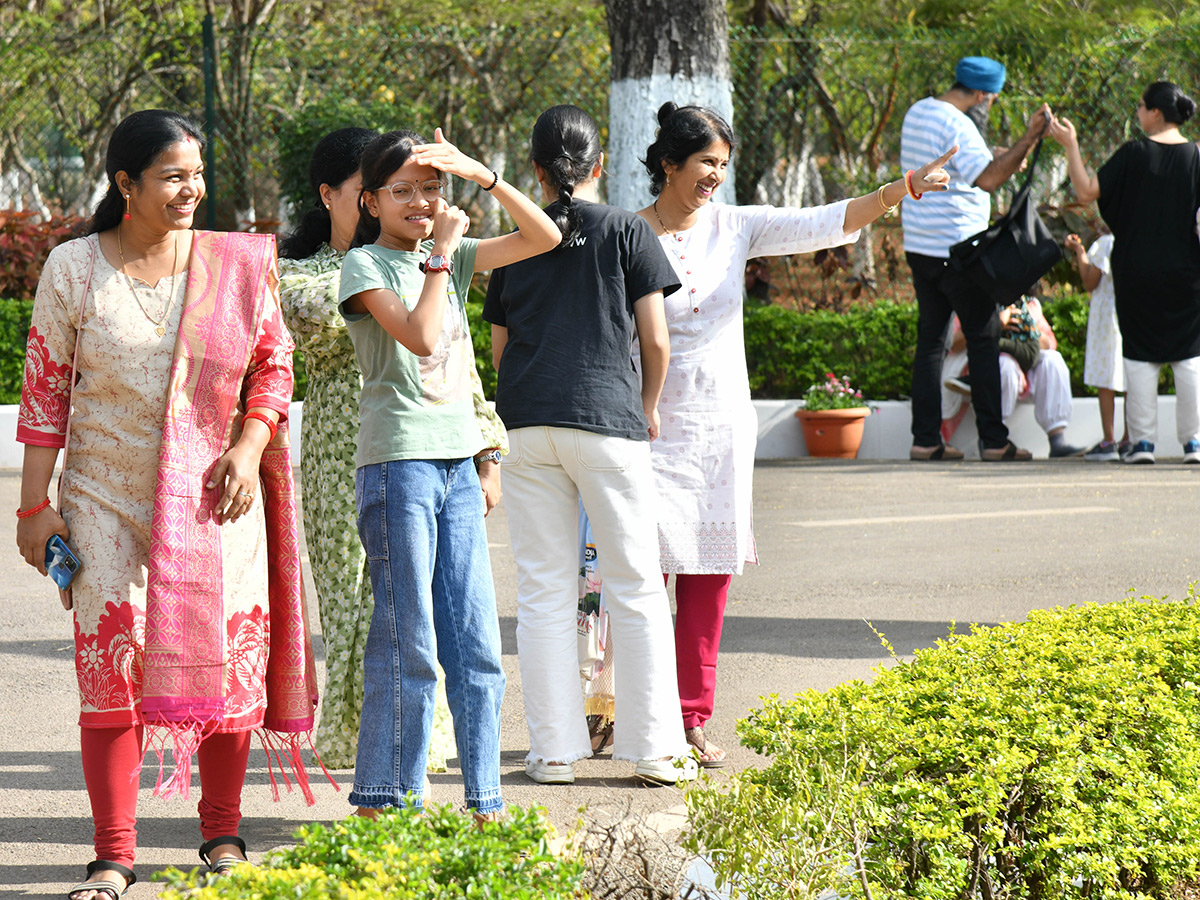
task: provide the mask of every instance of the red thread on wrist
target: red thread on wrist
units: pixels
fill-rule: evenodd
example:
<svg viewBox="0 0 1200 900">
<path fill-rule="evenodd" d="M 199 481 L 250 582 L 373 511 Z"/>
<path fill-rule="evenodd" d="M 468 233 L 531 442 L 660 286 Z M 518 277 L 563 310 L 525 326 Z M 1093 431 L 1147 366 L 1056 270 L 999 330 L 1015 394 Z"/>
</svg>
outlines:
<svg viewBox="0 0 1200 900">
<path fill-rule="evenodd" d="M 24 519 L 29 518 L 39 513 L 43 510 L 50 506 L 50 500 L 48 495 L 42 502 L 31 508 L 26 510 L 18 509 L 16 513 L 18 519 Z"/>
<path fill-rule="evenodd" d="M 910 170 L 905 173 L 905 185 L 908 196 L 915 200 L 919 200 L 923 197 L 923 192 L 920 193 L 916 192 L 913 186 L 913 179 L 914 171 Z"/>
<path fill-rule="evenodd" d="M 278 428 L 278 424 L 270 419 L 266 414 L 253 410 L 244 414 L 243 421 L 253 419 L 260 421 L 268 427 L 270 434 L 269 441 L 273 441 L 276 435 Z"/>
</svg>

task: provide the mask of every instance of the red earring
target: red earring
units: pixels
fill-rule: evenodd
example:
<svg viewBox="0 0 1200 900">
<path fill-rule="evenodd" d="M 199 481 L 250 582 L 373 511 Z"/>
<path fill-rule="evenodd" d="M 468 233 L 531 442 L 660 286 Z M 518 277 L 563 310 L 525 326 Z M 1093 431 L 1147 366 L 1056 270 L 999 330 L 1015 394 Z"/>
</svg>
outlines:
<svg viewBox="0 0 1200 900">
<path fill-rule="evenodd" d="M 126 221 L 130 220 L 131 218 L 129 199 L 129 195 L 125 195 L 126 203 L 126 209 L 123 218 Z"/>
</svg>

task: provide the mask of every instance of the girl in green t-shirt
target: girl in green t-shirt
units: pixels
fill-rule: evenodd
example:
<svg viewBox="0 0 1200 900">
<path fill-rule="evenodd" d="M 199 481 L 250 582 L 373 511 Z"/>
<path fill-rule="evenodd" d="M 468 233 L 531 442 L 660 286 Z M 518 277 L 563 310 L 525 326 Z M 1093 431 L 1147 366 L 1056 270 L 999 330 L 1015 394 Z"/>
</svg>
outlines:
<svg viewBox="0 0 1200 900">
<path fill-rule="evenodd" d="M 499 781 L 499 718 L 504 685 L 498 624 L 484 522 L 486 507 L 476 466 L 495 464 L 495 458 L 473 459 L 481 444 L 472 406 L 469 370 L 474 364 L 463 304 L 471 274 L 552 250 L 561 237 L 553 222 L 531 201 L 481 163 L 460 152 L 438 129 L 431 144 L 412 132 L 388 132 L 363 150 L 359 230 L 342 267 L 339 301 L 363 373 L 356 495 L 359 534 L 366 550 L 376 602 L 364 654 L 365 686 L 354 787 L 349 798 L 363 816 L 388 806 L 423 806 L 424 769 L 433 718 L 437 661 L 443 665 L 463 775 L 466 802 L 478 818 L 490 818 L 503 806 Z M 465 238 L 468 215 L 444 200 L 445 174 L 471 179 L 492 193 L 519 226 L 516 232 L 482 241 Z"/>
</svg>

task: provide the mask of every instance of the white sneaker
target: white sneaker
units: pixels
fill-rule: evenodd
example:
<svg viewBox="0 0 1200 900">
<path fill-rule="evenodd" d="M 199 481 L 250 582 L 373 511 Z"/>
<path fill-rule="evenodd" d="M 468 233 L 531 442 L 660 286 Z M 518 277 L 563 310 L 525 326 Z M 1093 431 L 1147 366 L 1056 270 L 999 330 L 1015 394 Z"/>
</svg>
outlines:
<svg viewBox="0 0 1200 900">
<path fill-rule="evenodd" d="M 635 770 L 635 777 L 641 780 L 662 785 L 671 785 L 681 782 L 694 780 L 698 774 L 698 766 L 695 759 L 691 756 L 681 756 L 665 759 L 643 759 L 638 761 Z"/>
<path fill-rule="evenodd" d="M 574 767 L 573 763 L 560 764 L 543 761 L 527 761 L 525 768 L 526 774 L 532 780 L 540 784 L 573 784 L 575 780 Z"/>
</svg>

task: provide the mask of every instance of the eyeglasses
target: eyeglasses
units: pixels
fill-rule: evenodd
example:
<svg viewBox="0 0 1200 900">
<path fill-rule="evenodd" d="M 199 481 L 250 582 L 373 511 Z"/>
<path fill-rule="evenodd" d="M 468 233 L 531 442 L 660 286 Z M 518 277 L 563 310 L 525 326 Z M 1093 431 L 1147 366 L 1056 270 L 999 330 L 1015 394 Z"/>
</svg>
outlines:
<svg viewBox="0 0 1200 900">
<path fill-rule="evenodd" d="M 426 200 L 432 201 L 440 198 L 446 185 L 440 180 L 425 181 L 419 185 L 401 181 L 381 189 L 388 191 L 396 203 L 407 204 L 413 199 L 418 189 Z"/>
</svg>

